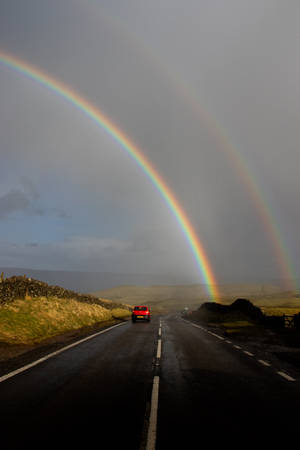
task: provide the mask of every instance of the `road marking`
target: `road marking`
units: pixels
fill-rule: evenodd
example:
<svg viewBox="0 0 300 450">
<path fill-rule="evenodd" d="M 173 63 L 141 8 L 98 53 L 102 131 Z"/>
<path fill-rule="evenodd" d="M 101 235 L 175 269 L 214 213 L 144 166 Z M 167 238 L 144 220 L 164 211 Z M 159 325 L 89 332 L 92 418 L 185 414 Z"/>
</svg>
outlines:
<svg viewBox="0 0 300 450">
<path fill-rule="evenodd" d="M 62 348 L 43 357 L 26 365 L 7 374 L 0 377 L 0 382 L 2 382 L 35 366 L 61 353 L 82 343 L 95 337 L 99 335 L 107 332 L 111 330 L 112 329 L 125 324 L 125 322 L 121 322 L 123 323 L 120 323 L 93 334 L 82 339 Z"/>
<path fill-rule="evenodd" d="M 258 359 L 258 362 L 267 367 L 269 367 L 272 365 L 270 363 L 264 360 Z"/>
<path fill-rule="evenodd" d="M 197 328 L 204 329 L 204 328 L 199 325 L 186 321 L 184 322 L 188 323 Z"/>
<path fill-rule="evenodd" d="M 201 326 L 185 320 L 186 319 L 182 319 L 186 322 L 197 328 L 198 328 L 208 333 L 221 340 L 225 340 L 226 339 L 217 334 L 208 330 Z"/>
<path fill-rule="evenodd" d="M 277 373 L 284 378 L 289 381 L 296 381 L 294 378 L 285 373 L 281 371 L 278 371 Z"/>
<path fill-rule="evenodd" d="M 159 359 L 161 358 L 161 340 L 158 340 L 157 351 L 157 353 L 156 358 Z"/>
<path fill-rule="evenodd" d="M 205 328 L 201 326 L 194 324 L 192 324 L 193 326 L 198 328 L 206 332 L 207 332 L 209 331 Z"/>
<path fill-rule="evenodd" d="M 158 333 L 158 336 L 161 337 L 162 330 L 160 326 Z"/>
<path fill-rule="evenodd" d="M 185 319 L 182 319 L 184 322 L 197 328 L 201 329 L 205 331 L 207 331 L 205 328 L 192 322 Z"/>
<path fill-rule="evenodd" d="M 155 450 L 156 440 L 157 418 L 158 405 L 159 387 L 159 376 L 154 376 L 153 383 L 151 399 L 151 407 L 150 414 L 148 431 L 147 436 L 147 441 L 146 450 Z"/>
<path fill-rule="evenodd" d="M 212 335 L 221 340 L 224 340 L 224 338 L 210 331 L 207 332 Z"/>
<path fill-rule="evenodd" d="M 184 321 L 188 323 L 197 328 L 199 328 L 216 337 L 221 340 L 225 340 L 226 343 L 234 345 L 232 346 L 238 350 L 242 350 L 244 354 L 245 354 L 252 357 L 256 356 L 254 354 L 248 351 L 242 349 L 242 347 L 238 345 L 232 344 L 232 341 L 226 339 L 208 330 L 201 326 L 184 319 L 181 319 Z M 277 374 L 289 381 L 295 381 L 297 380 L 284 372 L 280 371 L 277 371 Z M 271 367 L 270 363 L 266 361 L 261 359 L 257 359 L 258 362 L 263 365 L 267 367 Z"/>
</svg>

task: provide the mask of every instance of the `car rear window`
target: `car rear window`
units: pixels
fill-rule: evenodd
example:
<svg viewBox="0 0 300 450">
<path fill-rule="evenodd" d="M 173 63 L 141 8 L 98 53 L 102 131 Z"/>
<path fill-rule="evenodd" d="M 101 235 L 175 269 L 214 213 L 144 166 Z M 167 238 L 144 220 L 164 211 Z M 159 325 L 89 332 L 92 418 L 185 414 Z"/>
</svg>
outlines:
<svg viewBox="0 0 300 450">
<path fill-rule="evenodd" d="M 144 306 L 137 306 L 133 309 L 135 310 L 140 311 L 146 311 L 148 308 Z"/>
</svg>

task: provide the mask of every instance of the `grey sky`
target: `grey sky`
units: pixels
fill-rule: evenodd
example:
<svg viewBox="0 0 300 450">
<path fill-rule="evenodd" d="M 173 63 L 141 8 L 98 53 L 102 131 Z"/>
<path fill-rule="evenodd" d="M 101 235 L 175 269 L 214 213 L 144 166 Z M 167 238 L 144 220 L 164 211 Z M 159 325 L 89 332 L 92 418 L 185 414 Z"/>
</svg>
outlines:
<svg viewBox="0 0 300 450">
<path fill-rule="evenodd" d="M 157 168 L 187 212 L 206 250 L 218 280 L 266 280 L 282 278 L 268 232 L 243 182 L 243 173 L 238 174 L 225 148 L 225 141 L 242 160 L 258 187 L 288 252 L 294 273 L 298 276 L 300 211 L 299 204 L 299 118 L 300 114 L 299 77 L 300 65 L 298 52 L 300 33 L 298 23 L 300 6 L 298 1 L 254 0 L 199 1 L 159 0 L 86 1 L 74 0 L 0 0 L 0 48 L 28 61 L 68 84 L 96 105 L 133 139 Z M 93 123 L 65 102 L 40 86 L 0 65 L 0 158 L 0 227 L 1 265 L 49 268 L 178 274 L 178 279 L 200 281 L 191 252 L 172 215 L 149 181 L 118 145 Z M 203 116 L 208 116 L 215 127 L 209 129 Z"/>
</svg>

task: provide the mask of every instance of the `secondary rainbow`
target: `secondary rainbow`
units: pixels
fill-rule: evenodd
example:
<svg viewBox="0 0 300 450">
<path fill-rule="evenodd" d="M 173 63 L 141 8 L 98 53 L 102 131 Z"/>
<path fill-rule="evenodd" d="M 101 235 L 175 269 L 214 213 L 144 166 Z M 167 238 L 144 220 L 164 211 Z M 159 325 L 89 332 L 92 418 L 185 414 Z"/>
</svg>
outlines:
<svg viewBox="0 0 300 450">
<path fill-rule="evenodd" d="M 131 46 L 140 52 L 140 57 L 146 57 L 152 67 L 159 68 L 159 73 L 164 75 L 177 96 L 183 99 L 185 103 L 191 110 L 195 116 L 210 134 L 219 148 L 225 155 L 228 159 L 239 182 L 245 190 L 251 201 L 257 214 L 261 221 L 266 240 L 270 242 L 277 265 L 284 280 L 287 290 L 298 290 L 299 288 L 296 281 L 297 277 L 286 245 L 284 241 L 284 234 L 279 228 L 270 204 L 264 196 L 255 175 L 250 169 L 238 150 L 228 138 L 225 130 L 217 120 L 206 111 L 197 99 L 197 92 L 171 69 L 165 62 L 156 52 L 142 40 L 138 38 L 132 29 L 126 27 L 123 22 L 116 17 L 108 14 L 101 7 L 99 10 L 99 2 L 74 0 L 78 6 L 82 7 L 82 13 L 88 10 L 88 15 L 93 19 L 105 21 L 112 28 L 114 32 L 120 34 L 119 38 L 128 40 Z"/>
<path fill-rule="evenodd" d="M 156 169 L 132 140 L 97 107 L 84 98 L 77 92 L 48 74 L 24 60 L 0 50 L 0 63 L 5 66 L 37 82 L 51 91 L 67 100 L 71 104 L 95 122 L 111 136 L 127 152 L 143 171 L 151 181 L 162 197 L 175 217 L 191 249 L 198 268 L 202 277 L 207 287 L 208 292 L 212 300 L 217 301 L 220 297 L 218 292 L 216 279 L 209 261 L 203 246 L 185 212 L 173 193 Z"/>
</svg>

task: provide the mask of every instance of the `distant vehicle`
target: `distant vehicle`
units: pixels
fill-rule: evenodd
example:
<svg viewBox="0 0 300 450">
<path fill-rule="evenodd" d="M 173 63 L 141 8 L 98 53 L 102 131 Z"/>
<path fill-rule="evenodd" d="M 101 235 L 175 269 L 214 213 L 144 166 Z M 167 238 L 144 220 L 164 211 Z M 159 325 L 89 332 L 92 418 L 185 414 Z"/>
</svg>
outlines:
<svg viewBox="0 0 300 450">
<path fill-rule="evenodd" d="M 145 320 L 149 322 L 150 322 L 151 318 L 151 316 L 150 309 L 146 306 L 135 306 L 132 312 L 132 322 L 134 323 L 138 320 Z"/>
</svg>

